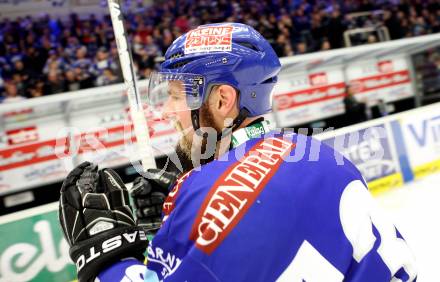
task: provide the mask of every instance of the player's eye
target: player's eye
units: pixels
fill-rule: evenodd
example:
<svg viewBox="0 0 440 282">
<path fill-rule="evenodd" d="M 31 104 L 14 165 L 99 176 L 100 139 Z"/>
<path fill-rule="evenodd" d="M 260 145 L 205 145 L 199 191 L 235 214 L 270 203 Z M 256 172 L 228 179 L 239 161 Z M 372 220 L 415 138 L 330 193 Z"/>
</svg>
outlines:
<svg viewBox="0 0 440 282">
<path fill-rule="evenodd" d="M 180 95 L 172 94 L 171 96 L 170 94 L 170 99 L 173 101 L 181 101 L 183 99 L 182 95 Z"/>
</svg>

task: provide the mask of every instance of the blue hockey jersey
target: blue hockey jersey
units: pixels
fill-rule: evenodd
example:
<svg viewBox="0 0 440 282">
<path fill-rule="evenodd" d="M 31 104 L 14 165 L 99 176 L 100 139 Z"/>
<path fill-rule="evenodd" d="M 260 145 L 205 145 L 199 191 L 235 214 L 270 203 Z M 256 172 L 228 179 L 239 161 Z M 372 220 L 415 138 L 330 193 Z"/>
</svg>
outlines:
<svg viewBox="0 0 440 282">
<path fill-rule="evenodd" d="M 123 277 L 128 281 L 143 279 L 147 281 L 344 281 L 415 281 L 416 273 L 413 255 L 397 229 L 383 215 L 375 204 L 360 173 L 353 164 L 329 147 L 312 138 L 301 135 L 268 133 L 264 138 L 252 139 L 230 151 L 219 159 L 195 169 L 179 179 L 164 204 L 164 223 L 148 248 L 147 271 L 134 260 L 121 262 L 104 271 L 98 278 L 102 281 L 113 281 Z"/>
</svg>

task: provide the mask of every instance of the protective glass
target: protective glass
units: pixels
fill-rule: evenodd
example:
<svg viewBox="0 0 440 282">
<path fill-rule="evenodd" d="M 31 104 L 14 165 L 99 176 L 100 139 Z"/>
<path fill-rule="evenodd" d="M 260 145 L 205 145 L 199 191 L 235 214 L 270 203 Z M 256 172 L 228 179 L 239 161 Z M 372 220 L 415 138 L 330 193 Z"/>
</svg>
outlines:
<svg viewBox="0 0 440 282">
<path fill-rule="evenodd" d="M 201 107 L 203 100 L 203 94 L 205 90 L 205 78 L 201 75 L 182 73 L 162 73 L 152 72 L 149 82 L 149 85 L 147 93 L 147 103 L 152 110 L 163 114 L 173 112 L 193 110 Z"/>
</svg>

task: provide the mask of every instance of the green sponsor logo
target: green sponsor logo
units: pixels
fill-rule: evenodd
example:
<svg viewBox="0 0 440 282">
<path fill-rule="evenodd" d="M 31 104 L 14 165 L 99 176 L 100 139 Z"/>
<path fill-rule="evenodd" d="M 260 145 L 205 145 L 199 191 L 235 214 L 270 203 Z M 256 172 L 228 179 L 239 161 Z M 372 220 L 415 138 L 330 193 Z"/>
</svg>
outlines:
<svg viewBox="0 0 440 282">
<path fill-rule="evenodd" d="M 58 219 L 56 211 L 50 211 L 0 225 L 0 282 L 21 281 L 71 281 L 77 278 L 75 268 L 70 259 L 68 251 L 69 247 L 63 236 L 62 232 L 59 226 Z"/>
<path fill-rule="evenodd" d="M 252 126 L 248 127 L 245 128 L 245 130 L 249 139 L 251 139 L 255 138 L 260 137 L 260 136 L 265 134 L 265 131 L 263 125 L 260 123 L 259 123 Z"/>
</svg>

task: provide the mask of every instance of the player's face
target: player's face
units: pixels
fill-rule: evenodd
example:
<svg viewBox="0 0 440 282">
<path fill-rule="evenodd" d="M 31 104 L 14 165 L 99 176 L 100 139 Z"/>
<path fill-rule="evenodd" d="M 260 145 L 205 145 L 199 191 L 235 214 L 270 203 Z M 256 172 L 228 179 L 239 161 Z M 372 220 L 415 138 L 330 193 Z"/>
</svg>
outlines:
<svg viewBox="0 0 440 282">
<path fill-rule="evenodd" d="M 164 118 L 172 121 L 176 129 L 181 133 L 181 137 L 179 141 L 179 147 L 187 157 L 194 157 L 198 158 L 202 152 L 205 152 L 206 146 L 206 140 L 195 135 L 191 117 L 191 109 L 185 104 L 187 103 L 186 96 L 181 94 L 183 91 L 182 83 L 175 81 L 174 82 L 170 82 L 168 96 L 164 106 Z M 205 129 L 209 127 L 219 132 L 218 126 L 216 124 L 213 111 L 207 104 L 203 104 L 199 110 L 200 116 L 200 125 Z"/>
<path fill-rule="evenodd" d="M 179 144 L 184 151 L 190 155 L 194 131 L 192 124 L 191 117 L 191 109 L 187 105 L 186 98 L 184 94 L 183 88 L 183 84 L 178 81 L 173 81 L 169 83 L 168 92 L 168 96 L 166 101 L 164 105 L 164 112 L 163 117 L 173 122 L 173 124 L 176 129 L 181 135 L 179 142 Z"/>
</svg>

